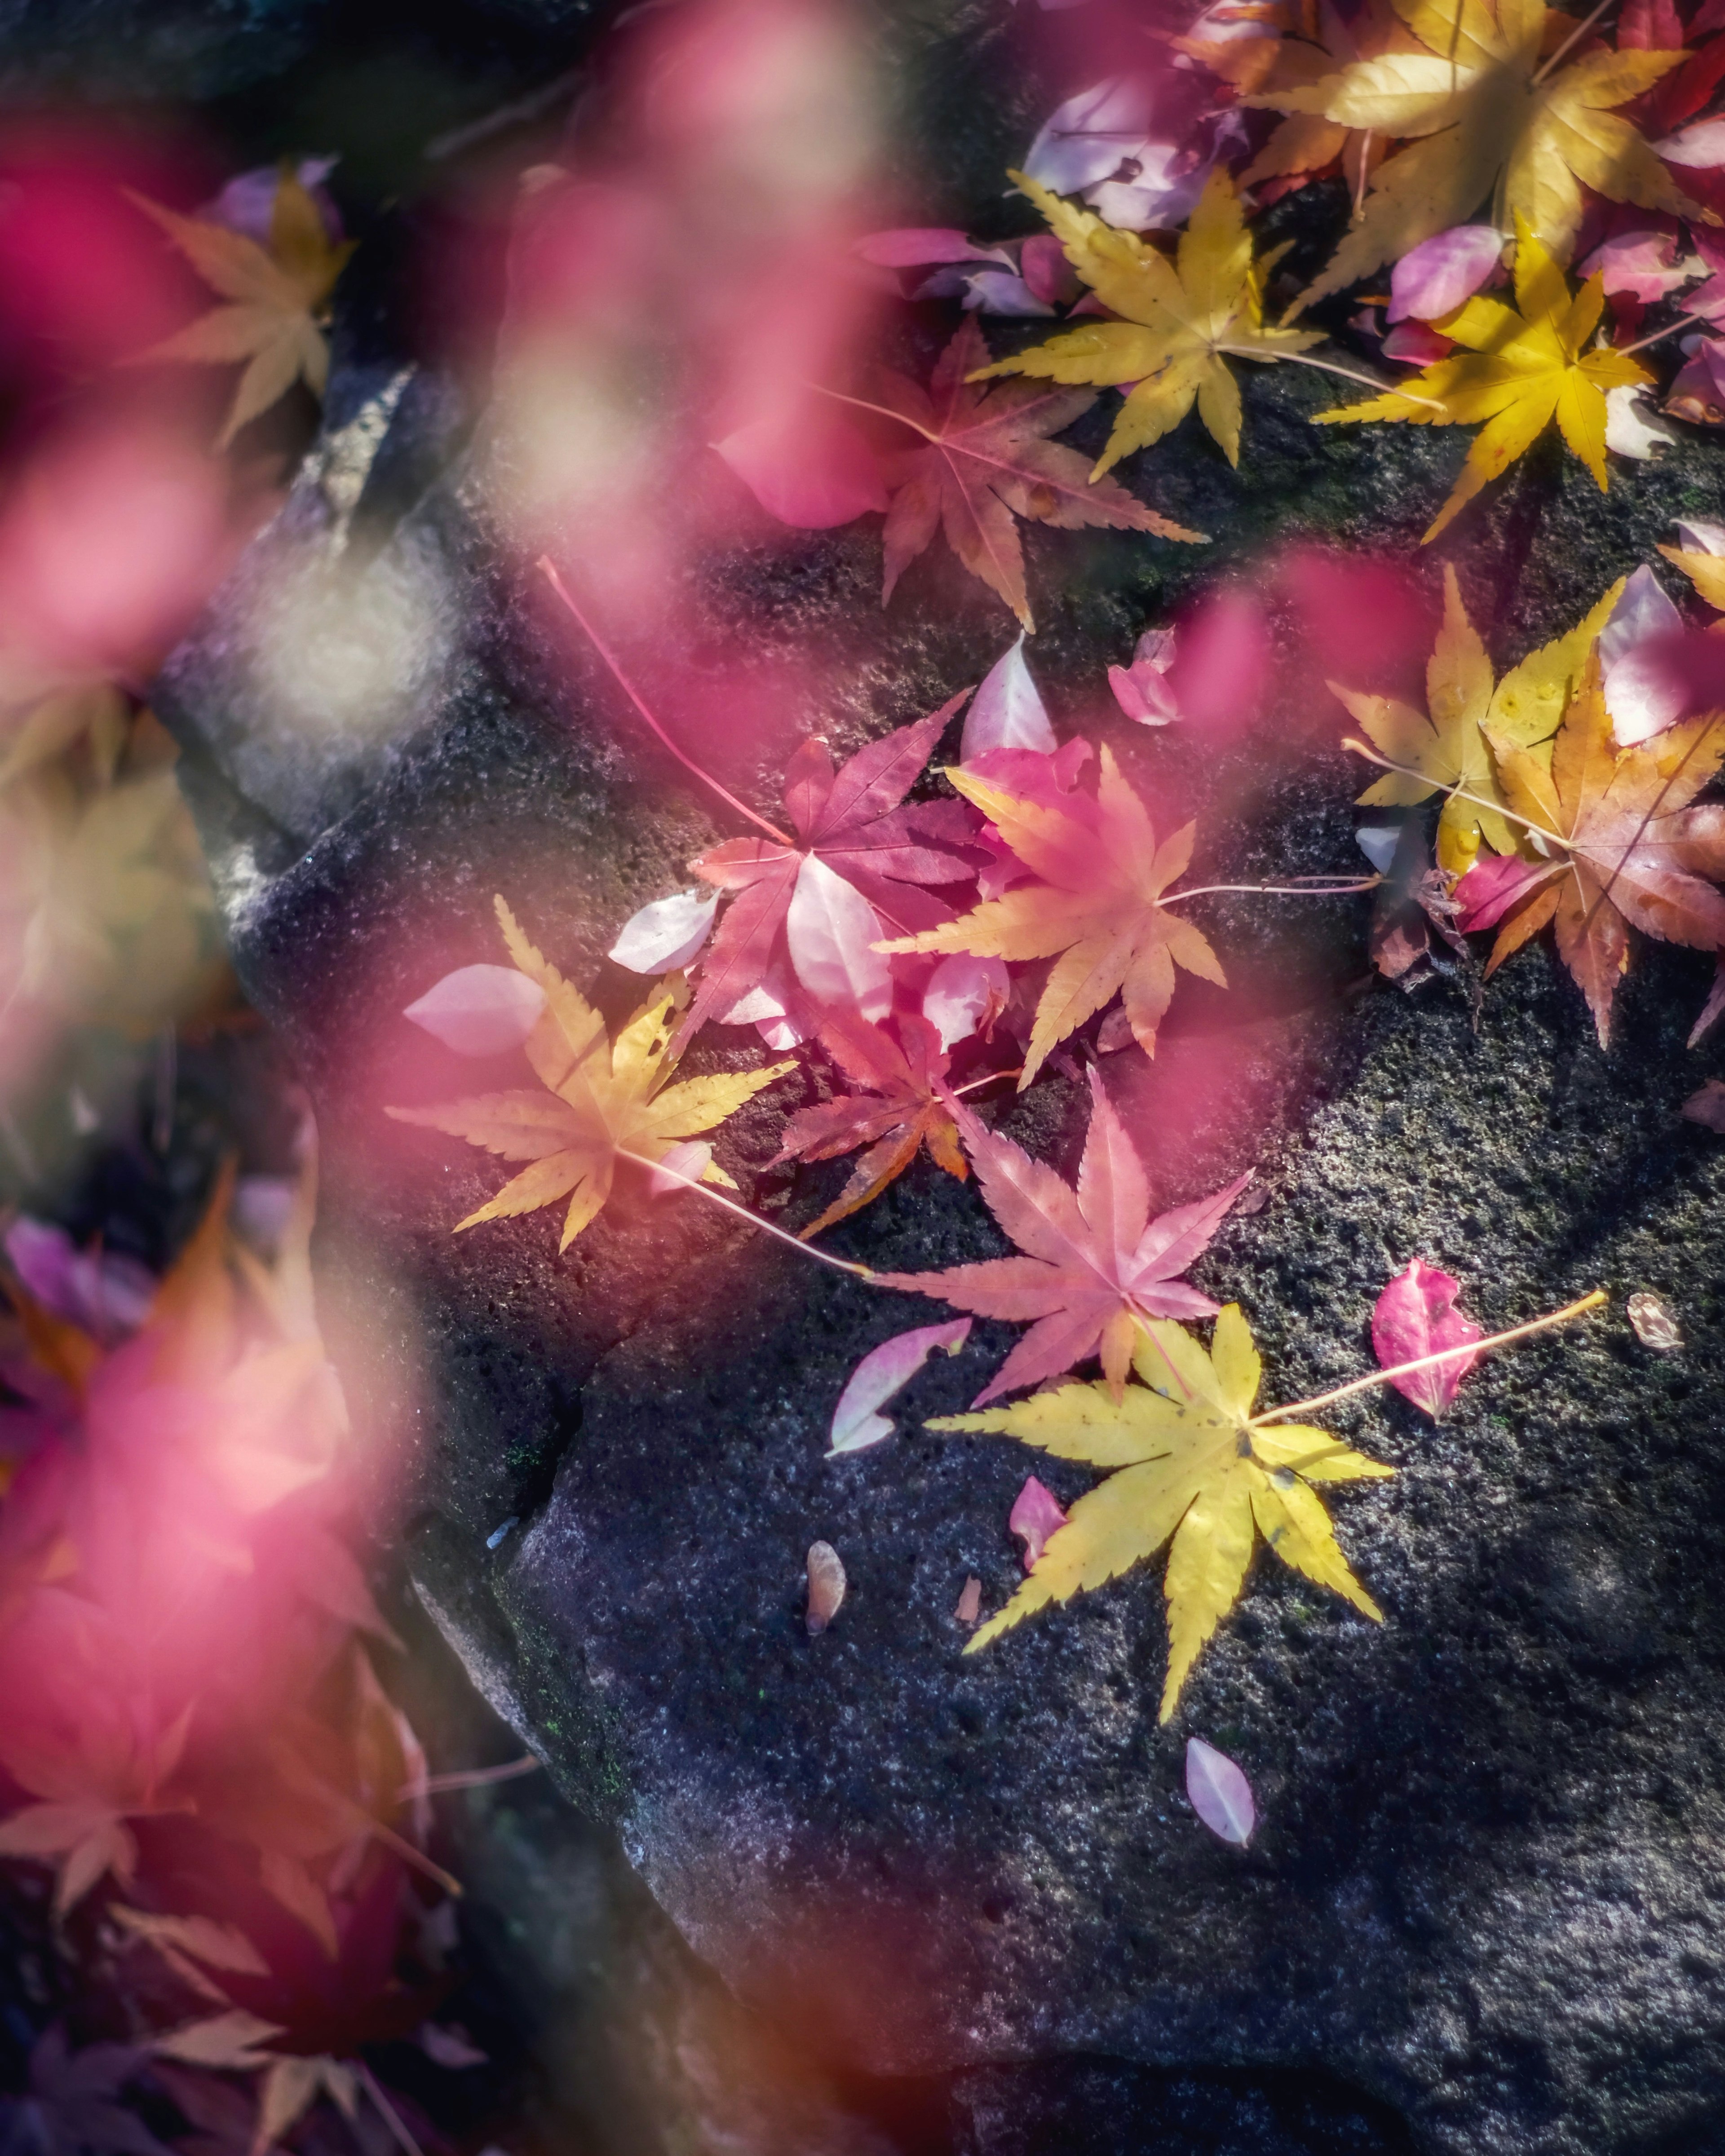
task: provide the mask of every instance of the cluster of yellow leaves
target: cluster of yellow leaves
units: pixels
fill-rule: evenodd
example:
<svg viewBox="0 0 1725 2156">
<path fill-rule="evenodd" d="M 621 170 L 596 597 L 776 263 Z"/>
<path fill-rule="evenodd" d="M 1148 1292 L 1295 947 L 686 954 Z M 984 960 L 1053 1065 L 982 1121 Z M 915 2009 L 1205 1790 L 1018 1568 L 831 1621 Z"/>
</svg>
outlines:
<svg viewBox="0 0 1725 2156">
<path fill-rule="evenodd" d="M 1440 232 L 1471 219 L 1489 198 L 1491 223 L 1507 231 L 1512 218 L 1524 221 L 1547 249 L 1567 261 L 1580 222 L 1584 185 L 1611 200 L 1717 222 L 1684 198 L 1651 146 L 1614 110 L 1652 86 L 1682 58 L 1681 53 L 1632 50 L 1589 54 L 1563 64 L 1582 27 L 1534 0 L 1394 0 L 1396 14 L 1410 37 L 1309 83 L 1268 88 L 1242 100 L 1406 144 L 1379 167 L 1359 218 L 1301 303 L 1336 292 Z"/>
<path fill-rule="evenodd" d="M 1328 0 L 1310 9 L 1312 18 L 1276 40 L 1243 40 L 1214 47 L 1207 64 L 1229 79 L 1240 95 L 1255 104 L 1278 107 L 1284 98 L 1297 100 L 1356 63 L 1394 52 L 1415 52 L 1423 49 L 1384 0 L 1368 0 L 1350 21 Z M 1352 190 L 1358 195 L 1368 172 L 1381 162 L 1388 146 L 1384 136 L 1292 105 L 1240 177 L 1242 187 L 1255 187 L 1270 179 L 1314 174 L 1338 162 Z M 1245 55 L 1252 46 L 1269 47 L 1248 78 L 1231 55 Z"/>
<path fill-rule="evenodd" d="M 594 1219 L 610 1196 L 619 1158 L 659 1163 L 678 1144 L 716 1127 L 757 1092 L 796 1066 L 786 1060 L 756 1071 L 710 1075 L 670 1085 L 677 1060 L 667 1052 L 680 995 L 669 985 L 633 1015 L 611 1044 L 600 1016 L 528 941 L 500 896 L 494 901 L 511 958 L 546 994 L 546 1008 L 526 1045 L 526 1055 L 546 1092 L 510 1091 L 420 1109 L 389 1108 L 392 1117 L 461 1137 L 505 1158 L 533 1163 L 457 1225 L 457 1232 L 486 1221 L 527 1213 L 569 1197 L 559 1248 L 566 1249 Z M 715 1163 L 708 1163 L 700 1179 L 735 1188 L 734 1182 Z"/>
<path fill-rule="evenodd" d="M 1595 274 L 1573 298 L 1563 270 L 1517 212 L 1514 270 L 1517 306 L 1478 295 L 1433 326 L 1467 350 L 1428 367 L 1402 388 L 1359 404 L 1315 415 L 1317 424 L 1383 419 L 1435 425 L 1482 423 L 1454 489 L 1423 538 L 1428 542 L 1443 531 L 1466 503 L 1526 451 L 1554 418 L 1568 444 L 1585 464 L 1603 493 L 1606 490 L 1606 392 L 1652 380 L 1635 359 L 1608 347 L 1583 350 L 1599 322 L 1604 305 L 1603 277 Z"/>
<path fill-rule="evenodd" d="M 1384 757 L 1403 768 L 1378 780 L 1358 797 L 1359 805 L 1379 808 L 1414 806 L 1441 790 L 1446 794 L 1438 827 L 1436 853 L 1440 867 L 1456 877 L 1472 867 L 1482 841 L 1499 855 L 1518 851 L 1520 835 L 1506 819 L 1492 747 L 1534 749 L 1554 736 L 1592 649 L 1625 586 L 1620 578 L 1576 629 L 1533 653 L 1497 681 L 1490 659 L 1463 606 L 1454 567 L 1445 565 L 1445 617 L 1426 670 L 1427 709 L 1425 712 L 1397 699 L 1360 693 L 1333 682 L 1328 685 Z"/>
<path fill-rule="evenodd" d="M 224 303 L 139 356 L 140 363 L 165 361 L 244 365 L 218 445 L 224 449 L 241 427 L 265 411 L 301 378 L 321 398 L 327 379 L 328 349 L 321 324 L 333 288 L 355 244 L 330 240 L 317 203 L 290 167 L 284 167 L 274 197 L 269 248 L 223 225 L 185 218 L 135 193 L 131 198 L 162 228 Z"/>
<path fill-rule="evenodd" d="M 1099 477 L 1127 454 L 1153 444 L 1180 424 L 1196 402 L 1203 422 L 1233 465 L 1238 465 L 1241 413 L 1240 391 L 1225 357 L 1272 362 L 1322 341 L 1321 335 L 1265 326 L 1261 295 L 1269 261 L 1255 261 L 1239 195 L 1228 174 L 1218 168 L 1209 179 L 1171 263 L 1154 245 L 1064 201 L 1019 172 L 1010 176 L 1044 214 L 1074 270 L 1116 319 L 1086 321 L 1037 346 L 977 371 L 971 379 L 1022 373 L 1071 385 L 1132 385 L 1092 477 Z"/>
<path fill-rule="evenodd" d="M 932 1430 L 1003 1433 L 1057 1456 L 1116 1471 L 1077 1501 L 1009 1603 L 978 1630 L 966 1650 L 972 1653 L 1042 1607 L 1096 1589 L 1170 1544 L 1164 1581 L 1171 1647 L 1158 1718 L 1166 1723 L 1198 1655 L 1239 1598 L 1260 1536 L 1283 1562 L 1377 1620 L 1382 1613 L 1349 1568 L 1313 1484 L 1389 1476 L 1393 1472 L 1315 1426 L 1254 1416 L 1262 1363 L 1237 1304 L 1218 1315 L 1210 1352 L 1173 1322 L 1143 1319 L 1132 1363 L 1140 1383 L 1126 1387 L 1117 1400 L 1106 1383 L 1068 1383 L 1009 1406 L 932 1420 Z"/>
</svg>

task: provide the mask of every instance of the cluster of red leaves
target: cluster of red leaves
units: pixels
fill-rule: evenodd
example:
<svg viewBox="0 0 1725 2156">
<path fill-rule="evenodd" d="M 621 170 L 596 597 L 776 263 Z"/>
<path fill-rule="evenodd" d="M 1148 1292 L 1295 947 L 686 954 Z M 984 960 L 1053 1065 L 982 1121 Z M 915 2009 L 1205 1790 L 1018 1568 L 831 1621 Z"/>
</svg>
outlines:
<svg viewBox="0 0 1725 2156">
<path fill-rule="evenodd" d="M 378 1684 L 367 1646 L 393 1639 L 341 1534 L 345 1407 L 314 1323 L 308 1260 L 310 1187 L 270 1268 L 229 1232 L 231 1176 L 224 1174 L 207 1215 L 135 1331 L 103 1340 L 6 1276 L 0 1373 L 13 1405 L 0 1412 L 8 1486 L 0 1521 L 0 1856 L 52 1866 L 59 1920 L 100 1889 L 107 1917 L 180 1993 L 181 2024 L 146 2037 L 145 2051 L 201 2069 L 257 2076 L 255 2098 L 235 2090 L 255 2150 L 278 2138 L 322 2091 L 346 2102 L 360 2087 L 359 2046 L 406 2035 L 423 2022 L 440 1988 L 429 1964 L 413 1967 L 414 1937 L 449 1884 L 423 1854 L 424 1758 L 409 1726 Z M 43 2066 L 66 2101 L 85 2102 L 84 2078 Z"/>
</svg>

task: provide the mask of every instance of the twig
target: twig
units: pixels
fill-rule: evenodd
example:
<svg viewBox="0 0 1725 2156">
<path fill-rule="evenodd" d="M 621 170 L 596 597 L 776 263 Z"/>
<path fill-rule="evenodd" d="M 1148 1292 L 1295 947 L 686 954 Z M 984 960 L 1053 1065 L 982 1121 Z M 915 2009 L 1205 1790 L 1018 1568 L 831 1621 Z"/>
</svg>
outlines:
<svg viewBox="0 0 1725 2156">
<path fill-rule="evenodd" d="M 509 1763 L 489 1768 L 455 1771 L 433 1776 L 424 1776 L 403 1784 L 397 1793 L 397 1802 L 405 1803 L 427 1796 L 506 1783 L 540 1769 L 543 1763 L 536 1755 L 529 1754 Z"/>
<path fill-rule="evenodd" d="M 1625 346 L 1613 348 L 1621 356 L 1629 356 L 1666 338 L 1693 324 L 1705 324 L 1708 326 L 1714 326 L 1708 316 L 1692 312 L 1684 315 L 1666 327 Z"/>
<path fill-rule="evenodd" d="M 1320 897 L 1367 891 L 1377 888 L 1385 879 L 1376 873 L 1369 877 L 1346 881 L 1332 881 L 1314 878 L 1291 885 L 1219 886 L 1191 887 L 1167 893 L 1157 902 L 1163 906 L 1193 896 L 1218 894 L 1264 894 Z"/>
<path fill-rule="evenodd" d="M 619 1147 L 615 1156 L 642 1167 L 653 1174 L 663 1176 L 701 1195 L 763 1233 L 780 1240 L 802 1255 L 848 1274 L 871 1281 L 878 1277 L 873 1269 L 861 1264 L 841 1260 L 798 1239 L 709 1186 L 660 1163 Z"/>
<path fill-rule="evenodd" d="M 578 606 L 548 557 L 542 557 L 537 564 L 563 604 L 568 609 L 655 737 L 682 765 L 734 809 L 783 846 L 795 849 L 795 840 L 741 801 L 691 758 L 669 736 L 609 649 Z"/>
<path fill-rule="evenodd" d="M 1597 1289 L 1561 1310 L 1483 1339 L 1440 1351 L 1381 1370 L 1312 1398 L 1252 1417 L 1247 1427 L 1255 1428 L 1324 1408 L 1346 1398 L 1390 1382 L 1401 1376 L 1467 1356 L 1472 1358 L 1488 1350 L 1565 1323 L 1608 1301 L 1606 1291 Z"/>
<path fill-rule="evenodd" d="M 1221 344 L 1214 348 L 1222 354 L 1273 364 L 1284 361 L 1315 368 L 1369 388 L 1381 395 L 1394 396 L 1440 412 L 1445 408 L 1440 400 L 1425 397 L 1392 383 L 1386 383 L 1361 372 L 1305 354 L 1289 352 L 1268 354 Z"/>
<path fill-rule="evenodd" d="M 391 2102 L 363 2057 L 356 2055 L 353 2061 L 362 2082 L 406 2156 L 424 2156 L 424 2150 Z"/>
<path fill-rule="evenodd" d="M 1613 0 L 1599 0 L 1599 3 L 1585 18 L 1575 27 L 1569 35 L 1532 76 L 1530 87 L 1538 88 L 1555 69 L 1572 49 L 1586 33 L 1613 3 Z"/>
<path fill-rule="evenodd" d="M 1353 737 L 1346 737 L 1340 745 L 1389 771 L 1418 780 L 1435 793 L 1440 793 L 1466 800 L 1500 815 L 1568 852 L 1572 850 L 1570 840 L 1513 810 L 1501 802 L 1493 802 L 1464 788 L 1430 778 L 1427 774 L 1390 761 Z"/>
<path fill-rule="evenodd" d="M 581 80 L 582 69 L 571 67 L 518 99 L 475 120 L 444 131 L 427 142 L 420 154 L 426 162 L 443 162 L 517 125 L 536 120 Z"/>
</svg>

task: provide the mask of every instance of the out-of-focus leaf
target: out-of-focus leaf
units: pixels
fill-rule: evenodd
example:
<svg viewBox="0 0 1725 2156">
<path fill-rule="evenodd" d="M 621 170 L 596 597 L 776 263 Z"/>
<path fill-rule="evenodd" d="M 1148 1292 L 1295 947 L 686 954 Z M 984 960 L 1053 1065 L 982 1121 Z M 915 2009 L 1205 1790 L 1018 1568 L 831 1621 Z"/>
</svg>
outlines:
<svg viewBox="0 0 1725 2156">
<path fill-rule="evenodd" d="M 991 668 L 977 690 L 966 715 L 960 747 L 960 762 L 968 764 L 988 751 L 1006 749 L 1054 754 L 1059 746 L 1041 696 L 1025 660 L 1024 632 Z"/>
<path fill-rule="evenodd" d="M 446 974 L 420 998 L 403 1009 L 403 1015 L 456 1053 L 478 1058 L 495 1055 L 523 1045 L 545 1009 L 544 990 L 516 968 L 476 963 Z"/>
</svg>

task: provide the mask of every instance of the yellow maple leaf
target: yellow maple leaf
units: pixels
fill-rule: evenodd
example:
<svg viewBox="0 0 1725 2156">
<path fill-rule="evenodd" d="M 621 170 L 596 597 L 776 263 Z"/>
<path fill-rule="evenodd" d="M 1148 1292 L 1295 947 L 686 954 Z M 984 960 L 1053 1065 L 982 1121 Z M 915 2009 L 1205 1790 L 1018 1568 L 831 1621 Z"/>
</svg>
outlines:
<svg viewBox="0 0 1725 2156">
<path fill-rule="evenodd" d="M 1477 295 L 1435 325 L 1442 333 L 1468 349 L 1425 368 L 1400 389 L 1357 405 L 1313 415 L 1317 424 L 1387 418 L 1434 425 L 1482 423 L 1457 482 L 1421 542 L 1432 541 L 1482 487 L 1526 451 L 1553 418 L 1604 493 L 1609 485 L 1604 459 L 1608 389 L 1650 382 L 1652 377 L 1633 358 L 1607 347 L 1582 352 L 1599 322 L 1604 303 L 1603 279 L 1596 274 L 1572 297 L 1564 272 L 1518 213 L 1514 271 L 1517 305 Z"/>
<path fill-rule="evenodd" d="M 284 168 L 276 187 L 268 249 L 228 227 L 183 217 L 128 190 L 131 199 L 166 231 L 206 282 L 227 302 L 136 357 L 139 363 L 168 361 L 222 364 L 245 362 L 218 446 L 224 449 L 241 427 L 271 407 L 300 378 L 321 398 L 327 379 L 328 349 L 321 324 L 335 285 L 356 244 L 331 242 L 316 201 L 290 169 Z"/>
<path fill-rule="evenodd" d="M 421 1109 L 388 1108 L 397 1121 L 445 1132 L 509 1159 L 532 1163 L 484 1205 L 456 1224 L 456 1233 L 489 1220 L 525 1214 L 569 1197 L 559 1249 L 566 1249 L 597 1215 L 610 1195 L 618 1158 L 630 1155 L 657 1163 L 677 1144 L 715 1128 L 762 1089 L 796 1066 L 789 1059 L 756 1071 L 713 1075 L 667 1086 L 676 1060 L 667 1054 L 678 995 L 668 986 L 630 1018 L 611 1044 L 600 1016 L 526 939 L 503 899 L 494 901 L 511 957 L 546 995 L 546 1007 L 526 1045 L 526 1053 L 547 1092 L 505 1091 Z M 710 1162 L 700 1179 L 735 1188 L 731 1178 Z"/>
<path fill-rule="evenodd" d="M 1642 94 L 1683 58 L 1681 53 L 1635 50 L 1589 54 L 1560 69 L 1541 59 L 1548 16 L 1540 0 L 1394 0 L 1397 13 L 1424 49 L 1363 59 L 1317 85 L 1260 93 L 1241 100 L 1411 141 L 1380 167 L 1358 219 L 1300 305 L 1338 290 L 1437 234 L 1470 219 L 1489 197 L 1493 224 L 1507 230 L 1512 218 L 1522 218 L 1550 249 L 1567 259 L 1581 220 L 1583 184 L 1612 200 L 1717 222 L 1716 216 L 1687 202 L 1650 145 L 1612 110 Z"/>
<path fill-rule="evenodd" d="M 1122 457 L 1154 443 L 1181 423 L 1195 402 L 1203 421 L 1232 465 L 1238 465 L 1241 409 L 1239 389 L 1224 357 L 1271 362 L 1322 341 L 1320 334 L 1265 326 L 1262 318 L 1263 264 L 1255 262 L 1238 192 L 1224 170 L 1213 171 L 1171 261 L 1137 234 L 1112 228 L 1091 212 L 1070 205 L 1017 171 L 1009 175 L 1042 212 L 1076 273 L 1117 319 L 1087 321 L 1040 346 L 977 371 L 970 380 L 1014 373 L 1096 387 L 1133 384 L 1091 477 L 1100 478 Z"/>
<path fill-rule="evenodd" d="M 1660 543 L 1658 552 L 1687 576 L 1705 604 L 1725 613 L 1725 556 L 1715 556 L 1699 550 L 1686 550 Z"/>
<path fill-rule="evenodd" d="M 1066 1384 L 1014 1405 L 932 1420 L 930 1430 L 1001 1432 L 1055 1455 L 1118 1471 L 1077 1501 L 1009 1603 L 978 1630 L 965 1650 L 972 1653 L 1039 1609 L 1100 1586 L 1170 1543 L 1165 1579 L 1171 1650 L 1158 1719 L 1167 1722 L 1196 1657 L 1240 1596 L 1258 1534 L 1282 1561 L 1379 1621 L 1382 1613 L 1352 1573 L 1312 1484 L 1387 1476 L 1394 1473 L 1314 1425 L 1266 1423 L 1252 1416 L 1262 1365 L 1239 1305 L 1227 1305 L 1218 1316 L 1210 1352 L 1171 1320 L 1143 1320 L 1132 1365 L 1141 1380 L 1115 1402 L 1106 1383 Z"/>
<path fill-rule="evenodd" d="M 1486 734 L 1527 750 L 1550 741 L 1590 650 L 1625 587 L 1621 578 L 1575 629 L 1531 654 L 1497 683 L 1483 644 L 1466 616 L 1453 566 L 1445 565 L 1445 617 L 1427 668 L 1427 712 L 1391 697 L 1363 694 L 1332 682 L 1330 687 L 1385 759 L 1404 768 L 1378 780 L 1358 797 L 1358 806 L 1412 807 L 1440 789 L 1447 793 L 1438 828 L 1436 854 L 1440 866 L 1458 876 L 1472 866 L 1482 839 L 1500 855 L 1517 850 L 1519 834 L 1502 813 L 1505 804 Z"/>
<path fill-rule="evenodd" d="M 1230 79 L 1240 98 L 1274 109 L 1291 100 L 1275 129 L 1238 179 L 1248 189 L 1273 177 L 1310 175 L 1339 160 L 1351 189 L 1358 193 L 1367 173 L 1382 162 L 1389 146 L 1383 135 L 1328 119 L 1322 109 L 1350 64 L 1389 52 L 1422 50 L 1385 0 L 1367 0 L 1352 22 L 1327 0 L 1297 32 L 1285 33 L 1276 43 L 1272 63 L 1260 80 L 1247 80 L 1229 67 L 1225 55 L 1266 40 L 1236 40 L 1206 63 Z"/>
<path fill-rule="evenodd" d="M 931 931 L 875 947 L 889 952 L 963 952 L 1019 961 L 1056 957 L 1038 1007 L 1019 1086 L 1028 1086 L 1051 1050 L 1122 988 L 1127 1019 L 1140 1045 L 1153 1055 L 1158 1027 L 1173 995 L 1176 965 L 1223 986 L 1225 975 L 1205 937 L 1189 921 L 1167 908 L 1168 888 L 1189 864 L 1195 826 L 1189 823 L 1158 844 L 1148 814 L 1104 745 L 1095 801 L 1076 793 L 1058 807 L 1019 798 L 959 767 L 946 775 L 983 813 L 1036 878 Z"/>
</svg>

